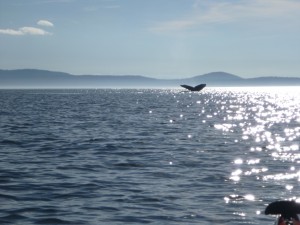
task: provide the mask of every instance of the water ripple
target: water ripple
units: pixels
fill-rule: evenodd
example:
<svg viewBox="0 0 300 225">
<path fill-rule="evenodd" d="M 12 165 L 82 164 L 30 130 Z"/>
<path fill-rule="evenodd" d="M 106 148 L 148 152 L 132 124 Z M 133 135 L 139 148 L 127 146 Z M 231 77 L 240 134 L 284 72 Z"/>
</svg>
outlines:
<svg viewBox="0 0 300 225">
<path fill-rule="evenodd" d="M 0 224 L 140 224 L 144 223 L 161 224 L 272 224 L 272 218 L 267 218 L 261 214 L 266 204 L 276 199 L 297 199 L 299 191 L 300 100 L 298 91 L 284 91 L 284 89 L 260 89 L 208 88 L 198 93 L 183 93 L 177 90 L 0 90 L 0 200 Z"/>
</svg>

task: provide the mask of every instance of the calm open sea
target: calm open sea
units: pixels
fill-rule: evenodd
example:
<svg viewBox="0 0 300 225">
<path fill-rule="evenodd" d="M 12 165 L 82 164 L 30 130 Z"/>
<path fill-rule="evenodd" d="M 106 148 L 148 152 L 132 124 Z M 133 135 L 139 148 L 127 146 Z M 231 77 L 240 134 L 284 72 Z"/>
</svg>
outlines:
<svg viewBox="0 0 300 225">
<path fill-rule="evenodd" d="M 0 90 L 0 224 L 26 225 L 33 224 L 114 225 L 121 224 L 170 224 L 174 225 L 199 224 L 273 224 L 274 217 L 264 215 L 264 210 L 267 204 L 276 200 L 300 198 L 300 87 L 246 88 L 207 88 L 198 93 L 182 92 L 178 90 L 151 89 L 147 90 L 104 89 L 100 90 Z"/>
</svg>

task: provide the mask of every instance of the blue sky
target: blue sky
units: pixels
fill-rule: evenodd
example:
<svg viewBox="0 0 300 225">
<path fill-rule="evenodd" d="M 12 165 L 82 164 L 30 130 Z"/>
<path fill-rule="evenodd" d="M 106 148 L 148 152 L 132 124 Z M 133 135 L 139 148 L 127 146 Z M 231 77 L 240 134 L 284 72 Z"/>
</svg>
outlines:
<svg viewBox="0 0 300 225">
<path fill-rule="evenodd" d="M 0 0 L 0 69 L 9 69 L 33 68 L 67 72 L 74 74 L 97 74 L 101 75 L 128 74 L 142 75 L 158 78 L 183 78 L 215 71 L 224 71 L 244 77 L 269 76 L 281 76 L 300 77 L 300 0 L 25 0 Z"/>
</svg>

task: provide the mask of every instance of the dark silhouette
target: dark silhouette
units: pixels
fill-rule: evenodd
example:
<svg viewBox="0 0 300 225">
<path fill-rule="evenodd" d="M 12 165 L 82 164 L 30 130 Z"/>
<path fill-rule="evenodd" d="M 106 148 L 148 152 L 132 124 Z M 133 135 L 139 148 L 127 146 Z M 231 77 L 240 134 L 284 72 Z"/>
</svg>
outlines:
<svg viewBox="0 0 300 225">
<path fill-rule="evenodd" d="M 205 84 L 202 84 L 198 85 L 194 87 L 187 85 L 180 85 L 180 86 L 185 88 L 189 90 L 190 91 L 200 91 L 207 85 Z"/>
<path fill-rule="evenodd" d="M 209 87 L 220 87 L 249 86 L 300 86 L 300 77 L 269 77 L 243 78 L 232 74 L 221 72 L 215 72 L 202 75 L 198 75 L 193 77 L 180 79 L 160 79 L 137 75 L 73 75 L 68 73 L 31 69 L 9 70 L 0 70 L 0 89 L 5 88 L 5 89 L 10 88 L 165 88 L 169 87 L 173 88 L 177 87 L 181 84 L 188 83 L 203 83 L 209 85 Z M 189 90 L 190 86 L 185 85 L 183 86 Z M 193 89 L 189 91 L 198 91 Z"/>
<path fill-rule="evenodd" d="M 300 204 L 295 202 L 296 201 L 277 201 L 271 203 L 266 207 L 265 212 L 266 215 L 279 215 L 277 224 L 285 224 L 285 221 L 289 221 L 288 225 L 289 224 L 300 224 L 299 219 L 297 215 L 298 214 L 300 213 Z M 291 220 L 292 222 L 292 223 L 290 222 Z"/>
</svg>

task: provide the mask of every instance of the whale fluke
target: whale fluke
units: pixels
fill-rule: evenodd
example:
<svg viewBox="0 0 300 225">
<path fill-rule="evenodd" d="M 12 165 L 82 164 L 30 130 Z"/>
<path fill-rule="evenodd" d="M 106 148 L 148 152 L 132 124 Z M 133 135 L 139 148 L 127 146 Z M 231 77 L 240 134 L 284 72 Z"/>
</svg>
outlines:
<svg viewBox="0 0 300 225">
<path fill-rule="evenodd" d="M 198 85 L 194 87 L 187 85 L 180 85 L 180 86 L 189 90 L 190 91 L 200 91 L 207 85 L 205 84 L 201 84 L 199 85 Z"/>
</svg>

